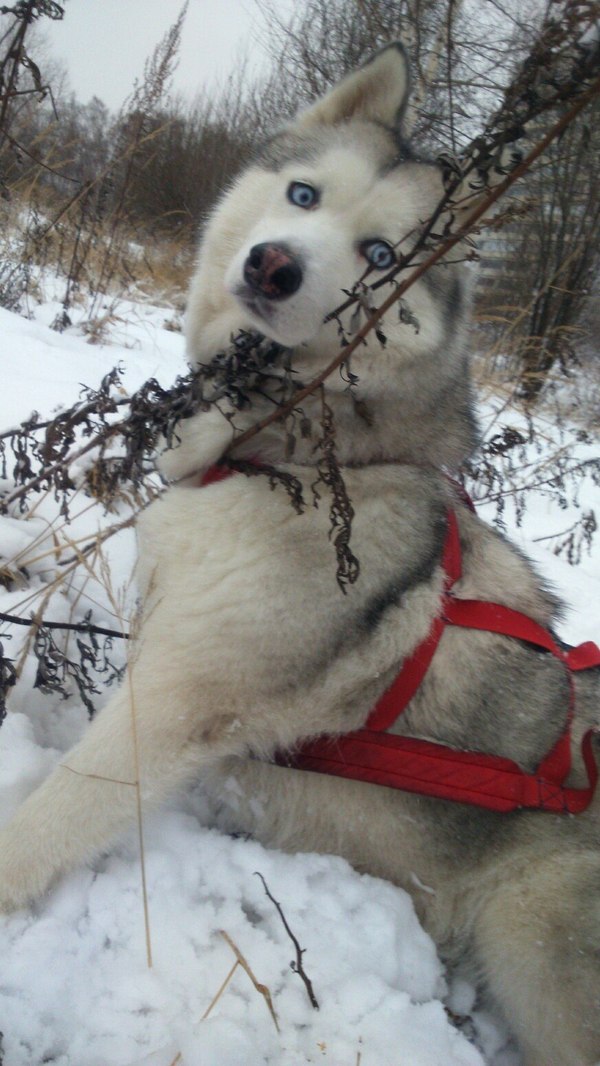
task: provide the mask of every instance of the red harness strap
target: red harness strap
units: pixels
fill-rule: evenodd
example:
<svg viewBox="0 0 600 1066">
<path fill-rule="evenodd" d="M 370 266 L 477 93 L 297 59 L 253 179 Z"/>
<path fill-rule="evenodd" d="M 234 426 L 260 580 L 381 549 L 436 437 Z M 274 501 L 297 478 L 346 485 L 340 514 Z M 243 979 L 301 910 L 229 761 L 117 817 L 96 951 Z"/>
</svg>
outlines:
<svg viewBox="0 0 600 1066">
<path fill-rule="evenodd" d="M 525 808 L 575 814 L 585 811 L 594 794 L 598 773 L 592 747 L 593 730 L 587 731 L 582 742 L 582 753 L 588 777 L 588 787 L 576 788 L 564 786 L 571 768 L 571 727 L 576 703 L 572 672 L 600 665 L 600 649 L 591 641 L 564 652 L 548 631 L 528 616 L 495 603 L 456 599 L 450 590 L 461 575 L 461 552 L 455 513 L 449 512 L 443 563 L 446 579 L 440 615 L 434 619 L 429 635 L 405 661 L 398 676 L 369 715 L 365 728 L 337 737 L 324 736 L 305 743 L 293 752 L 277 756 L 278 764 L 375 783 L 423 795 L 470 804 L 501 812 Z M 565 729 L 533 774 L 524 772 L 513 760 L 483 753 L 458 751 L 434 742 L 387 733 L 417 691 L 429 667 L 447 624 L 499 633 L 544 648 L 564 664 L 568 672 L 570 694 Z"/>
<path fill-rule="evenodd" d="M 364 728 L 338 736 L 322 736 L 304 743 L 291 752 L 276 755 L 278 765 L 379 784 L 423 795 L 475 805 L 500 812 L 525 808 L 577 815 L 589 806 L 597 784 L 598 772 L 592 745 L 595 729 L 588 730 L 582 741 L 582 753 L 589 785 L 581 789 L 564 785 L 571 769 L 571 729 L 575 708 L 574 672 L 600 666 L 600 649 L 591 641 L 565 652 L 543 626 L 520 612 L 492 602 L 456 598 L 451 592 L 462 573 L 461 549 L 456 515 L 450 510 L 442 561 L 445 577 L 440 615 L 434 619 L 428 636 L 404 662 L 398 676 L 373 709 Z M 447 624 L 502 634 L 543 648 L 564 664 L 569 682 L 569 701 L 564 731 L 533 773 L 527 773 L 508 758 L 483 753 L 459 751 L 434 742 L 386 733 L 400 716 L 423 681 Z M 206 486 L 235 472 L 222 466 L 209 470 L 201 483 Z"/>
</svg>

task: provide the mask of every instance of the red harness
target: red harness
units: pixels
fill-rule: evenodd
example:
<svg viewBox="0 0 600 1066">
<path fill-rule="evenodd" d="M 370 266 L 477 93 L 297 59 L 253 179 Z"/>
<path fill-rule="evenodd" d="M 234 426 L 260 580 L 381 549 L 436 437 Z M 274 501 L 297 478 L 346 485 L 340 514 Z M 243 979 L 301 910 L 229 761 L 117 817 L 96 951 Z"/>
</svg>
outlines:
<svg viewBox="0 0 600 1066">
<path fill-rule="evenodd" d="M 450 510 L 442 562 L 445 578 L 440 614 L 433 621 L 429 635 L 404 662 L 399 674 L 369 715 L 364 728 L 338 736 L 323 736 L 303 743 L 292 752 L 279 754 L 276 759 L 279 765 L 379 784 L 423 795 L 475 805 L 501 812 L 525 808 L 577 815 L 588 807 L 594 794 L 598 773 L 592 746 L 595 729 L 589 729 L 582 740 L 582 753 L 589 785 L 581 789 L 564 785 L 571 769 L 571 730 L 575 708 L 574 672 L 600 666 L 600 649 L 591 641 L 565 651 L 556 642 L 548 630 L 524 614 L 493 602 L 457 599 L 451 590 L 462 574 L 461 550 L 456 515 Z M 564 731 L 533 774 L 525 772 L 511 759 L 482 753 L 459 751 L 431 741 L 387 733 L 415 694 L 426 674 L 447 624 L 497 633 L 530 643 L 549 652 L 565 665 L 569 682 L 569 701 Z M 223 466 L 208 470 L 201 485 L 211 484 L 235 472 Z"/>
</svg>

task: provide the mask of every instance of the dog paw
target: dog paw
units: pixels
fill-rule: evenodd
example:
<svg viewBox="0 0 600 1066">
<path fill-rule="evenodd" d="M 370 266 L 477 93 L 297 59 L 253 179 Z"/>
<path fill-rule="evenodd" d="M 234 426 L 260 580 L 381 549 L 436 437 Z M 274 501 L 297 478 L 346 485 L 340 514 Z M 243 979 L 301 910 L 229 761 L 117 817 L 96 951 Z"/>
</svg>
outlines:
<svg viewBox="0 0 600 1066">
<path fill-rule="evenodd" d="M 160 474 L 167 481 L 177 481 L 184 477 L 189 473 L 192 466 L 192 461 L 188 455 L 181 451 L 181 445 L 174 444 L 173 447 L 163 450 L 157 457 L 156 463 Z"/>
<path fill-rule="evenodd" d="M 159 446 L 159 453 L 157 457 L 157 466 L 162 476 L 169 481 L 177 481 L 193 475 L 199 475 L 218 460 L 232 439 L 232 432 L 230 424 L 220 411 L 211 410 L 207 412 L 202 412 L 181 423 L 177 429 L 177 439 L 173 447 L 167 447 L 164 440 Z"/>
<path fill-rule="evenodd" d="M 25 841 L 8 830 L 2 830 L 0 834 L 0 913 L 7 914 L 27 906 L 44 893 L 52 877 L 52 871 L 46 867 L 41 856 L 35 852 L 34 848 L 26 845 Z"/>
</svg>

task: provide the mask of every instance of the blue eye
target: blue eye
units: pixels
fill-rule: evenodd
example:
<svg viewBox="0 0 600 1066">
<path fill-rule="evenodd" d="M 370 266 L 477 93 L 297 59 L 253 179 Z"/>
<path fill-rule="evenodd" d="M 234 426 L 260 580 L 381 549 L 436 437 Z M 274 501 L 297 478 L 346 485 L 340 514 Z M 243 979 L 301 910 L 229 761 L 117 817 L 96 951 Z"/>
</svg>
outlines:
<svg viewBox="0 0 600 1066">
<path fill-rule="evenodd" d="M 382 270 L 390 269 L 396 262 L 396 255 L 392 246 L 387 242 L 381 239 L 375 239 L 363 242 L 360 247 L 360 252 L 375 269 Z"/>
<path fill-rule="evenodd" d="M 287 198 L 294 205 L 304 209 L 309 209 L 317 205 L 319 201 L 319 191 L 307 183 L 296 181 L 290 184 L 287 190 Z"/>
</svg>

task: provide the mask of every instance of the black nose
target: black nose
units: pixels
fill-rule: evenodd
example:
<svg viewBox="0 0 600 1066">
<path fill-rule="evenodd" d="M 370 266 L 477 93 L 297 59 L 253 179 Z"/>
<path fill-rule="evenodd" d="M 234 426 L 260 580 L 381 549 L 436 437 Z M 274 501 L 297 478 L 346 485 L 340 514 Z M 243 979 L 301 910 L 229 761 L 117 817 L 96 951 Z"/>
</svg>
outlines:
<svg viewBox="0 0 600 1066">
<path fill-rule="evenodd" d="M 292 295 L 299 289 L 303 279 L 303 273 L 299 262 L 284 245 L 262 243 L 252 247 L 244 265 L 243 275 L 246 282 L 253 290 L 271 300 L 285 299 Z"/>
</svg>

